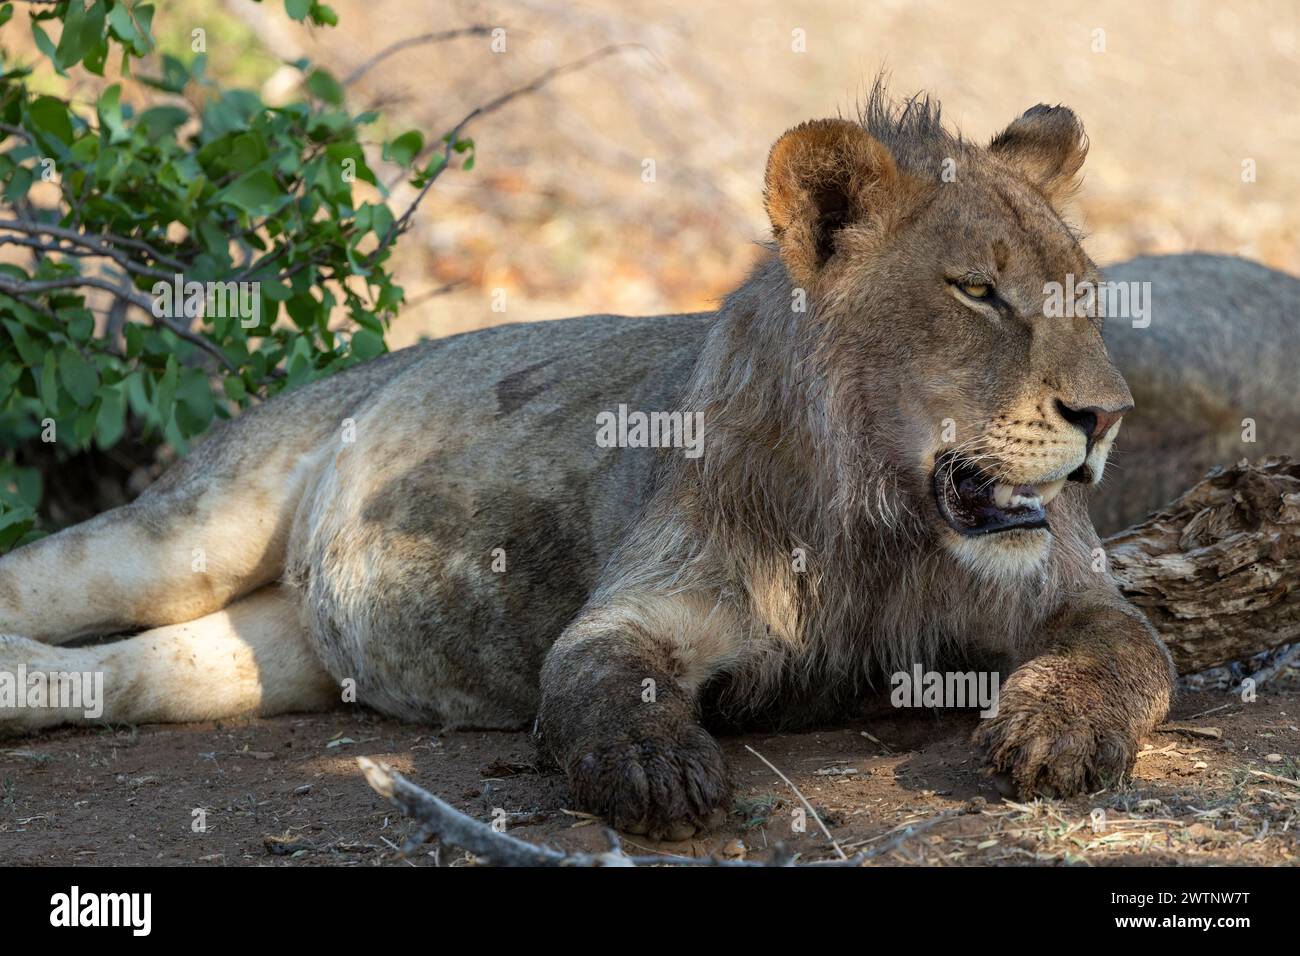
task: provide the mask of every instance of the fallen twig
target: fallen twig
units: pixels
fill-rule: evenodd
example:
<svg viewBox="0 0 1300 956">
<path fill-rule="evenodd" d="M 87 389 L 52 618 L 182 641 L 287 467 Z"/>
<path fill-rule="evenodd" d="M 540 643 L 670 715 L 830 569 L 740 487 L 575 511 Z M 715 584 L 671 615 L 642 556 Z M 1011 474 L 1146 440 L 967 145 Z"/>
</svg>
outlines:
<svg viewBox="0 0 1300 956">
<path fill-rule="evenodd" d="M 785 782 L 796 795 L 816 821 L 842 860 L 847 858 L 846 854 L 832 835 L 820 816 L 810 803 L 792 781 L 762 755 L 750 746 L 746 744 L 746 749 L 756 756 Z"/>
<path fill-rule="evenodd" d="M 851 848 L 868 844 L 887 837 L 891 837 L 888 841 L 872 851 L 873 855 L 883 855 L 895 849 L 907 840 L 928 830 L 940 823 L 968 812 L 963 809 L 949 809 L 929 818 L 900 825 L 875 836 L 850 845 Z"/>
<path fill-rule="evenodd" d="M 1200 727 L 1177 723 L 1166 723 L 1156 728 L 1157 732 L 1166 733 L 1176 733 L 1191 737 L 1217 740 L 1222 739 L 1222 732 L 1220 728 L 1214 727 Z"/>
<path fill-rule="evenodd" d="M 1266 772 L 1254 770 L 1250 770 L 1249 774 L 1276 782 L 1283 783 L 1293 786 L 1300 787 L 1300 780 L 1289 778 Z"/>
<path fill-rule="evenodd" d="M 1239 703 L 1239 701 L 1229 701 L 1228 703 L 1222 704 L 1217 706 L 1190 716 L 1185 720 L 1195 720 L 1223 710 L 1233 706 Z"/>
<path fill-rule="evenodd" d="M 370 786 L 416 822 L 417 829 L 400 850 L 405 854 L 412 853 L 434 836 L 444 844 L 468 852 L 482 862 L 500 866 L 561 867 L 646 866 L 775 867 L 795 865 L 793 855 L 779 843 L 774 847 L 771 859 L 764 861 L 666 855 L 630 856 L 624 853 L 618 836 L 611 830 L 605 830 L 611 848 L 603 853 L 568 853 L 554 848 L 532 844 L 496 830 L 492 826 L 470 818 L 431 793 L 412 783 L 386 765 L 366 757 L 356 757 L 358 764 Z M 908 830 L 882 847 L 841 859 L 810 861 L 799 865 L 803 867 L 856 866 L 893 849 L 903 841 L 938 821 L 938 817 Z"/>
</svg>

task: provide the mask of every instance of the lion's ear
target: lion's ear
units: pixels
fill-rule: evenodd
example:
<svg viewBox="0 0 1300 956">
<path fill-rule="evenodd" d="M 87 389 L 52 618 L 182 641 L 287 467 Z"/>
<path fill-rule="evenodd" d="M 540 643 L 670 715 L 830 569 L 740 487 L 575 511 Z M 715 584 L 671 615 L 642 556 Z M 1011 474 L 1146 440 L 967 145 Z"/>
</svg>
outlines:
<svg viewBox="0 0 1300 956">
<path fill-rule="evenodd" d="M 993 154 L 1008 163 L 1033 184 L 1053 203 L 1068 197 L 1077 186 L 1076 175 L 1082 166 L 1088 150 L 1088 141 L 1082 125 L 1072 110 L 1060 106 L 1052 107 L 1041 104 L 1030 109 L 993 139 L 989 148 Z"/>
<path fill-rule="evenodd" d="M 890 188 L 899 176 L 890 152 L 856 123 L 838 118 L 805 122 L 782 135 L 773 146 L 768 159 L 765 178 L 765 204 L 784 263 L 797 283 L 811 282 L 834 253 L 836 233 L 848 224 L 859 222 L 878 212 Z"/>
</svg>

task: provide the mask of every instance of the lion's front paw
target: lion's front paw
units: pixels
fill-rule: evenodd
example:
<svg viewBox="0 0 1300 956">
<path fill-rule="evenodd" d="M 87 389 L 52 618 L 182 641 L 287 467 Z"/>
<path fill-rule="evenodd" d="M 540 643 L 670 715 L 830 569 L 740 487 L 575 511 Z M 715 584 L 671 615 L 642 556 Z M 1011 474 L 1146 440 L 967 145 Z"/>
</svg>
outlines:
<svg viewBox="0 0 1300 956">
<path fill-rule="evenodd" d="M 694 724 L 686 724 L 667 736 L 626 736 L 579 750 L 566 766 L 572 795 L 579 807 L 602 815 L 614 828 L 632 833 L 647 833 L 654 839 L 684 839 L 721 822 L 731 793 L 722 750 L 708 733 Z"/>
<path fill-rule="evenodd" d="M 984 750 L 991 769 L 1009 775 L 1020 797 L 1067 797 L 1104 788 L 1122 780 L 1135 763 L 1139 732 L 1122 701 L 1107 698 L 1106 689 L 1074 670 L 1068 660 L 1034 661 L 1014 673 L 1000 695 L 997 715 L 982 722 L 973 735 L 974 742 Z"/>
</svg>

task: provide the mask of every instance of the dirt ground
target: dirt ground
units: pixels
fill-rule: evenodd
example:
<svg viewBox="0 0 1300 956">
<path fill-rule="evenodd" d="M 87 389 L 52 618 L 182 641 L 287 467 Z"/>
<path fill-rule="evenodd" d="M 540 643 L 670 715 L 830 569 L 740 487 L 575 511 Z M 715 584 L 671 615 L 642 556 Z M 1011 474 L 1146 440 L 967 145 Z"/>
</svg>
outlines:
<svg viewBox="0 0 1300 956">
<path fill-rule="evenodd" d="M 797 734 L 727 737 L 722 740 L 737 784 L 735 806 L 723 829 L 684 843 L 661 843 L 625 836 L 627 852 L 761 858 L 779 840 L 805 860 L 832 858 L 836 852 L 811 816 L 803 833 L 792 832 L 798 798 L 746 745 L 784 772 L 815 809 L 844 851 L 888 847 L 870 865 L 1202 865 L 1286 865 L 1300 861 L 1300 684 L 1293 671 L 1287 681 L 1263 687 L 1253 704 L 1220 692 L 1189 693 L 1180 700 L 1169 723 L 1146 742 L 1130 785 L 1086 797 L 1018 803 L 1002 797 L 965 742 L 977 718 L 901 710 L 882 719 Z M 379 759 L 476 818 L 489 820 L 505 811 L 512 835 L 572 850 L 600 851 L 607 846 L 600 822 L 569 809 L 562 773 L 538 766 L 534 745 L 525 733 L 451 732 L 391 722 L 364 711 L 219 723 L 60 732 L 0 743 L 0 865 L 420 866 L 472 864 L 464 853 L 430 844 L 408 858 L 398 852 L 413 826 L 365 784 L 354 759 L 361 754 Z"/>
</svg>

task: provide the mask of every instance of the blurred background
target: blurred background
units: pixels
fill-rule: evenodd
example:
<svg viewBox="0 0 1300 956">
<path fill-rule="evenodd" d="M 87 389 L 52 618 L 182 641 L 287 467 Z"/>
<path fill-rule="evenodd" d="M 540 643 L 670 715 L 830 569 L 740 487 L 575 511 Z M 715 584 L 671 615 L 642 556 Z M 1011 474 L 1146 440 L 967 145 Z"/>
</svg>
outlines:
<svg viewBox="0 0 1300 956">
<path fill-rule="evenodd" d="M 222 17 L 238 21 L 224 56 L 221 39 L 208 41 L 215 70 L 250 69 L 269 99 L 285 95 L 274 86 L 298 73 L 275 68 L 278 61 L 307 57 L 344 77 L 391 44 L 423 33 L 477 25 L 505 28 L 505 51 L 493 52 L 490 34 L 414 46 L 384 58 L 348 87 L 350 105 L 382 107 L 386 121 L 440 134 L 476 107 L 550 69 L 612 44 L 634 44 L 517 99 L 468 128 L 478 145 L 475 169 L 442 176 L 398 253 L 397 270 L 411 303 L 392 327 L 392 346 L 494 324 L 600 311 L 637 314 L 706 309 L 743 277 L 768 229 L 760 197 L 767 148 L 784 129 L 807 118 L 851 113 L 879 70 L 888 69 L 895 95 L 927 90 L 939 98 L 949 122 L 975 141 L 985 141 L 1035 102 L 1068 104 L 1081 115 L 1092 142 L 1079 208 L 1092 256 L 1102 265 L 1140 253 L 1203 250 L 1242 254 L 1300 274 L 1300 5 L 1291 0 L 1230 5 L 1206 0 L 966 3 L 953 0 L 832 0 L 802 7 L 768 0 L 526 0 L 499 4 L 434 0 L 334 0 L 341 27 L 316 31 L 288 20 L 278 4 L 177 2 L 168 19 L 193 6 L 195 19 Z M 492 310 L 495 289 L 505 289 L 505 312 Z M 1242 181 L 1245 160 L 1254 160 L 1254 182 Z M 654 181 L 644 182 L 645 160 L 654 160 Z M 393 199 L 399 209 L 407 198 L 404 184 Z"/>
<path fill-rule="evenodd" d="M 185 51 L 196 28 L 205 30 L 210 73 L 224 85 L 255 88 L 272 104 L 301 98 L 302 71 L 287 64 L 306 58 L 343 81 L 350 110 L 380 109 L 369 161 L 394 188 L 390 207 L 403 210 L 415 192 L 380 156 L 380 141 L 414 127 L 433 141 L 473 110 L 562 66 L 604 54 L 477 119 L 464 131 L 477 142 L 473 170 L 450 170 L 436 182 L 393 261 L 408 302 L 389 334 L 390 347 L 491 325 L 603 311 L 634 314 L 711 309 L 756 260 L 768 229 L 760 195 L 769 145 L 788 127 L 815 116 L 851 115 L 882 68 L 896 97 L 927 90 L 941 101 L 949 124 L 982 143 L 1035 103 L 1067 104 L 1081 115 L 1092 143 L 1076 217 L 1089 235 L 1088 250 L 1102 266 L 1138 254 L 1196 250 L 1236 253 L 1300 274 L 1300 4 L 1287 0 L 1228 5 L 1210 0 L 1105 0 L 1084 5 L 1066 0 L 831 0 L 802 7 L 773 0 L 514 0 L 332 0 L 340 25 L 328 30 L 289 20 L 282 3 L 247 0 L 170 0 L 155 19 L 161 48 Z M 476 28 L 456 38 L 399 45 L 427 34 Z"/>
</svg>

